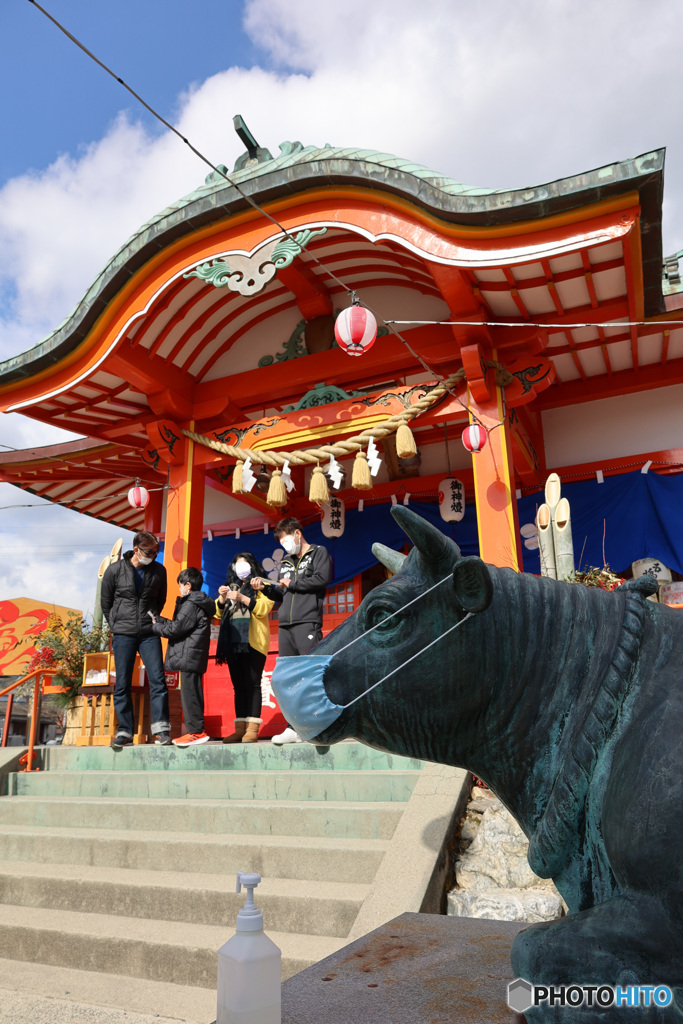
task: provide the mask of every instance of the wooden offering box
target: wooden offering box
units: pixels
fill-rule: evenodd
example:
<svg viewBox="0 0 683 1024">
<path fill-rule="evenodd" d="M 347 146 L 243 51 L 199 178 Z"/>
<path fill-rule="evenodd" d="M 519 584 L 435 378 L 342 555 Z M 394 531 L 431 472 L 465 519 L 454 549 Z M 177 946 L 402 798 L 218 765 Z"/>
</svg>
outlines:
<svg viewBox="0 0 683 1024">
<path fill-rule="evenodd" d="M 81 730 L 64 741 L 81 746 L 108 746 L 116 732 L 117 721 L 113 703 L 113 695 L 116 678 L 113 654 L 109 652 L 85 654 L 83 681 L 75 711 L 69 714 L 72 724 L 80 723 Z M 133 744 L 144 744 L 151 740 L 149 704 L 149 688 L 144 667 L 138 654 L 135 663 L 131 689 L 136 726 Z M 172 735 L 177 736 L 182 732 L 182 715 L 180 697 L 176 679 L 169 681 L 169 709 Z"/>
</svg>

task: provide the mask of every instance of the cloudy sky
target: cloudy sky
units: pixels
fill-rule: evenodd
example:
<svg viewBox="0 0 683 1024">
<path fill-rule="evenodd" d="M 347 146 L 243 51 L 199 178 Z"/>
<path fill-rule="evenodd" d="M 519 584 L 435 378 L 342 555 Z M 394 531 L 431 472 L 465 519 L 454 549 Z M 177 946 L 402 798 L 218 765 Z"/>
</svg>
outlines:
<svg viewBox="0 0 683 1024">
<path fill-rule="evenodd" d="M 402 0 L 122 0 L 106 5 L 86 0 L 43 0 L 44 6 L 214 161 L 232 166 L 242 148 L 232 129 L 232 115 L 241 112 L 260 144 L 277 154 L 281 140 L 373 148 L 413 159 L 468 184 L 499 188 L 538 184 L 666 146 L 664 253 L 683 249 L 683 137 L 680 108 L 683 63 L 680 59 L 681 4 L 673 0 L 433 0 L 428 5 Z M 111 256 L 143 221 L 202 182 L 207 171 L 197 158 L 55 28 L 28 0 L 5 0 L 0 6 L 0 93 L 2 137 L 0 148 L 0 361 L 39 343 L 70 311 Z M 97 565 L 121 531 L 43 503 L 42 508 L 0 508 L 0 597 L 33 596 L 90 609 Z M 13 414 L 0 418 L 0 442 L 13 448 L 44 444 L 66 436 Z M 0 485 L 0 507 L 38 501 L 7 485 Z"/>
</svg>

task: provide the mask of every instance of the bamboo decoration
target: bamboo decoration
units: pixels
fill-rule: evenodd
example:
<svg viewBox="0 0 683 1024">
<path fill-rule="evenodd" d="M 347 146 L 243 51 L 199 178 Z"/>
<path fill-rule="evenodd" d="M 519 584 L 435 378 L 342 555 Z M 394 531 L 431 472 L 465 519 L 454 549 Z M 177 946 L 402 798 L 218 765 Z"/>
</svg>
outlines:
<svg viewBox="0 0 683 1024">
<path fill-rule="evenodd" d="M 559 476 L 553 472 L 547 479 L 545 489 L 546 502 L 539 507 L 537 515 L 537 527 L 542 575 L 561 580 L 573 578 L 575 568 L 571 524 L 570 506 L 567 499 L 561 497 L 561 482 Z"/>
<path fill-rule="evenodd" d="M 553 539 L 554 543 L 556 572 L 558 580 L 567 580 L 573 576 L 575 567 L 569 501 L 565 498 L 561 498 L 555 507 L 552 522 Z"/>
<path fill-rule="evenodd" d="M 272 474 L 266 499 L 268 504 L 275 507 L 280 507 L 287 504 L 287 493 L 285 485 L 282 479 L 282 474 L 280 469 L 275 469 Z"/>
<path fill-rule="evenodd" d="M 103 614 L 101 604 L 101 595 L 102 579 L 107 568 L 112 564 L 120 560 L 123 543 L 121 538 L 117 540 L 112 548 L 110 555 L 104 557 L 100 565 L 98 570 L 95 601 L 93 613 L 93 628 L 100 628 L 103 623 Z"/>
<path fill-rule="evenodd" d="M 545 501 L 549 508 L 552 516 L 560 500 L 561 492 L 561 482 L 558 474 L 552 472 L 547 479 L 545 486 Z"/>
<path fill-rule="evenodd" d="M 329 490 L 327 480 L 321 467 L 317 464 L 314 469 L 311 477 L 309 495 L 309 500 L 313 503 L 320 505 L 329 503 Z"/>
<path fill-rule="evenodd" d="M 552 528 L 552 518 L 551 511 L 548 505 L 544 503 L 539 507 L 536 519 L 541 567 L 541 575 L 557 580 L 557 574 Z"/>
</svg>

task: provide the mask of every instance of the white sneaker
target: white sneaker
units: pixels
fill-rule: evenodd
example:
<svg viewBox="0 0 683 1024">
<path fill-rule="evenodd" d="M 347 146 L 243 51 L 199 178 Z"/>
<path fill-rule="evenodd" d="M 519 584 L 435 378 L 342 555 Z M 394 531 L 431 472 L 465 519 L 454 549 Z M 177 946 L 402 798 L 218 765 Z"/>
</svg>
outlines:
<svg viewBox="0 0 683 1024">
<path fill-rule="evenodd" d="M 303 743 L 302 739 L 294 729 L 288 726 L 282 733 L 273 736 L 271 740 L 273 744 L 280 745 L 290 743 Z"/>
</svg>

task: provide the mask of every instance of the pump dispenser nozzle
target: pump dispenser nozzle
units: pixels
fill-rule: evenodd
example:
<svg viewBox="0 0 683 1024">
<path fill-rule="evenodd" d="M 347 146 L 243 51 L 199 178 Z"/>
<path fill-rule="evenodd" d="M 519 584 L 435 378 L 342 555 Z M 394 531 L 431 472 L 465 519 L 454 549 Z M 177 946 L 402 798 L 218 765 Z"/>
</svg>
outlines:
<svg viewBox="0 0 683 1024">
<path fill-rule="evenodd" d="M 254 904 L 254 890 L 261 881 L 261 874 L 238 871 L 236 878 L 236 893 L 240 893 L 243 886 L 247 891 L 247 902 L 238 912 L 236 925 L 237 931 L 250 931 L 263 930 L 263 918 L 261 910 Z"/>
</svg>

